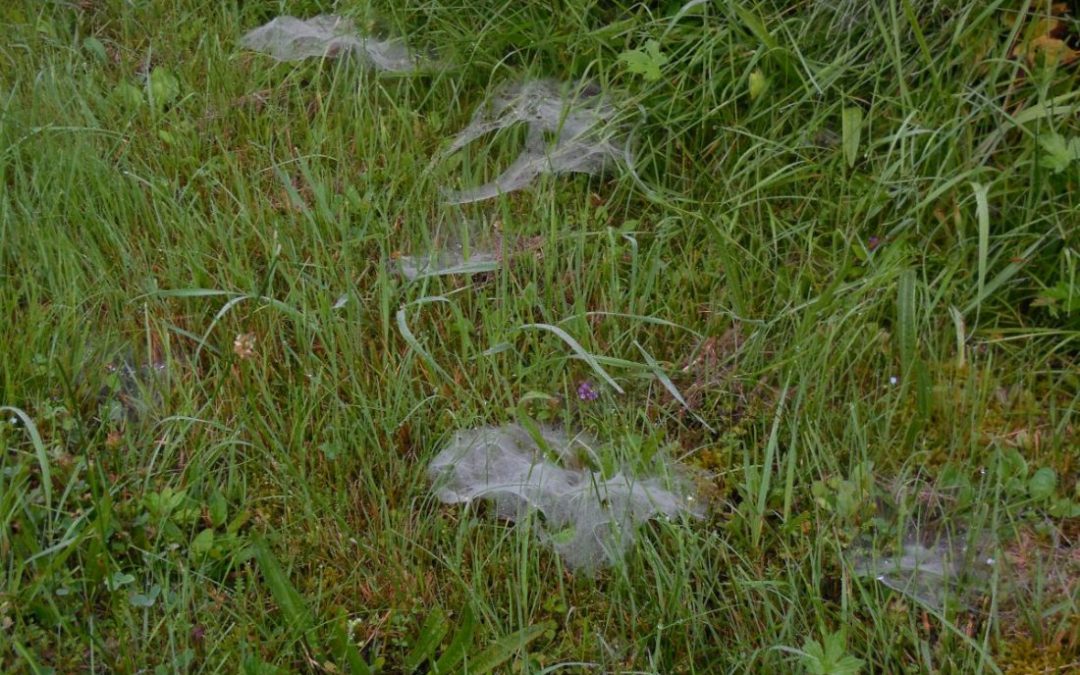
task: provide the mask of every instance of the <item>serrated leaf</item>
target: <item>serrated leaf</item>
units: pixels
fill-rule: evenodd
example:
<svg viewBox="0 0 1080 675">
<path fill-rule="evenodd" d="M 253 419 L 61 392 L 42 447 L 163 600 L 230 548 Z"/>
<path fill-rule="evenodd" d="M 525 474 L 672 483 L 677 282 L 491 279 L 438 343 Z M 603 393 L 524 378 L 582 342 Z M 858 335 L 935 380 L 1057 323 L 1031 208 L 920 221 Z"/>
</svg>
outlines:
<svg viewBox="0 0 1080 675">
<path fill-rule="evenodd" d="M 1028 482 L 1028 490 L 1030 497 L 1036 501 L 1044 501 L 1053 496 L 1057 483 L 1057 474 L 1051 467 L 1042 467 L 1035 472 L 1030 478 Z"/>
<path fill-rule="evenodd" d="M 815 675 L 854 675 L 859 672 L 863 664 L 862 660 L 846 654 L 845 639 L 842 630 L 825 636 L 823 644 L 810 638 L 805 642 L 802 648 L 803 655 L 802 664 L 808 673 Z"/>
<path fill-rule="evenodd" d="M 829 670 L 830 675 L 855 675 L 860 672 L 863 664 L 862 660 L 852 656 L 847 655 L 832 664 L 832 668 Z"/>
<path fill-rule="evenodd" d="M 1039 143 L 1043 150 L 1040 160 L 1040 165 L 1056 174 L 1065 171 L 1074 159 L 1072 148 L 1063 135 L 1056 133 L 1047 133 L 1039 136 Z"/>
<path fill-rule="evenodd" d="M 823 665 L 826 661 L 826 656 L 823 648 L 820 643 L 815 640 L 808 639 L 801 648 L 804 654 L 802 661 L 804 668 L 810 673 L 814 675 L 824 675 L 824 669 Z"/>
<path fill-rule="evenodd" d="M 639 49 L 627 50 L 619 55 L 619 60 L 625 63 L 628 72 L 642 76 L 647 81 L 656 81 L 662 76 L 661 67 L 669 61 L 668 57 L 661 52 L 659 42 L 655 40 L 647 40 L 644 50 Z"/>
<path fill-rule="evenodd" d="M 436 607 L 426 619 L 412 648 L 406 657 L 404 663 L 405 670 L 410 673 L 416 670 L 426 661 L 433 656 L 436 650 L 449 630 L 445 614 L 441 608 Z"/>
</svg>

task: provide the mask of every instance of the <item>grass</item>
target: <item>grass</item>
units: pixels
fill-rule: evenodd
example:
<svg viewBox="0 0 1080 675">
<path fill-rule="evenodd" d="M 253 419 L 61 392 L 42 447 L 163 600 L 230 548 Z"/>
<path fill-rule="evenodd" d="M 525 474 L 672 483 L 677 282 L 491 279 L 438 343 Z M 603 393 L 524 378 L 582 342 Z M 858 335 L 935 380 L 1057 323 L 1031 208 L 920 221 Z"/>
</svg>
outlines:
<svg viewBox="0 0 1080 675">
<path fill-rule="evenodd" d="M 0 670 L 7 672 L 402 672 L 406 665 L 441 671 L 837 672 L 860 661 L 864 672 L 1063 672 L 1080 664 L 1080 560 L 1078 556 L 1080 163 L 1066 149 L 1080 137 L 1077 64 L 1048 64 L 1047 3 L 953 0 L 677 2 L 253 2 L 7 2 L 0 10 L 0 405 L 0 641 Z M 606 440 L 609 460 L 633 465 L 659 449 L 709 473 L 710 517 L 704 522 L 650 524 L 624 562 L 593 577 L 569 573 L 525 526 L 509 527 L 482 510 L 437 504 L 424 468 L 455 429 L 512 421 L 522 414 L 586 429 Z M 592 78 L 623 109 L 635 143 L 634 171 L 543 178 L 534 189 L 463 207 L 441 207 L 438 190 L 489 181 L 518 151 L 513 133 L 431 166 L 430 161 L 494 86 L 523 77 Z M 449 68 L 417 77 L 386 77 L 334 60 L 282 65 L 236 48 L 239 35 L 281 13 L 305 16 L 334 10 L 438 52 Z M 992 540 L 996 564 L 973 603 L 931 607 L 852 573 L 846 563 L 868 535 L 885 548 L 918 529 L 955 529 Z M 492 274 L 403 282 L 388 261 L 447 237 L 483 244 L 496 231 L 508 241 L 534 240 Z M 660 78 L 627 67 L 652 39 L 661 49 Z M 603 392 L 596 402 L 577 401 L 575 389 L 588 378 Z M 1055 35 L 1078 33 L 1076 18 L 1063 17 Z"/>
</svg>

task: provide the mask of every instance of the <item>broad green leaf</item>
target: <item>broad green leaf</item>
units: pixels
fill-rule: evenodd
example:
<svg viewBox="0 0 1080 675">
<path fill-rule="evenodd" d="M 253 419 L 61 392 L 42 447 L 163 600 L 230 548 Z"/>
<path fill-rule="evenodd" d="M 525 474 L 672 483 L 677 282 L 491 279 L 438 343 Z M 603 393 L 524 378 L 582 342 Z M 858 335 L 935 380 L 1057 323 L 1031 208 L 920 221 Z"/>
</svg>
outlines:
<svg viewBox="0 0 1080 675">
<path fill-rule="evenodd" d="M 206 528 L 199 533 L 192 541 L 190 545 L 190 552 L 192 556 L 199 557 L 207 554 L 213 549 L 215 538 L 214 530 L 210 528 Z"/>
<path fill-rule="evenodd" d="M 1042 467 L 1035 472 L 1030 478 L 1028 482 L 1028 491 L 1031 498 L 1037 501 L 1044 501 L 1050 498 L 1054 493 L 1057 483 L 1057 476 L 1055 470 L 1049 467 Z"/>
<path fill-rule="evenodd" d="M 1054 501 L 1048 510 L 1049 515 L 1056 518 L 1080 518 L 1080 503 L 1066 498 L 1061 498 Z"/>
<path fill-rule="evenodd" d="M 460 626 L 452 639 L 450 644 L 433 666 L 432 672 L 438 675 L 444 675 L 452 670 L 465 656 L 467 650 L 471 644 L 475 627 L 475 616 L 471 607 L 466 605 L 458 622 Z"/>
<path fill-rule="evenodd" d="M 818 641 L 810 639 L 805 642 L 802 648 L 804 655 L 802 659 L 803 666 L 807 672 L 813 675 L 826 675 L 825 667 L 826 659 L 825 651 Z"/>
<path fill-rule="evenodd" d="M 99 62 L 103 63 L 107 61 L 108 57 L 106 49 L 103 43 L 97 37 L 89 36 L 83 42 L 83 48 L 92 55 Z"/>
<path fill-rule="evenodd" d="M 749 94 L 751 101 L 756 100 L 764 94 L 768 87 L 768 80 L 764 74 L 760 69 L 756 69 L 749 74 Z"/>
<path fill-rule="evenodd" d="M 160 67 L 155 67 L 151 73 L 149 80 L 149 93 L 152 104 L 156 109 L 160 109 L 176 100 L 180 94 L 180 84 L 178 79 L 167 69 Z"/>
<path fill-rule="evenodd" d="M 1027 462 L 1019 451 L 1014 448 L 1012 448 L 1001 454 L 999 460 L 1003 478 L 1008 479 L 1026 479 L 1029 470 Z"/>
<path fill-rule="evenodd" d="M 429 615 L 421 628 L 418 636 L 404 662 L 405 671 L 411 673 L 433 656 L 438 647 L 449 630 L 449 626 L 445 614 L 441 608 L 436 607 Z"/>
<path fill-rule="evenodd" d="M 116 572 L 106 578 L 105 582 L 106 586 L 110 591 L 114 591 L 125 585 L 129 584 L 135 581 L 135 577 L 130 574 L 120 572 Z"/>
<path fill-rule="evenodd" d="M 221 527 L 226 523 L 228 514 L 228 507 L 227 502 L 224 496 L 219 490 L 215 490 L 210 496 L 208 504 L 208 512 L 211 523 L 214 527 Z"/>
<path fill-rule="evenodd" d="M 153 607 L 161 591 L 161 586 L 156 584 L 151 587 L 149 592 L 145 594 L 139 593 L 135 591 L 129 591 L 128 598 L 129 604 L 135 607 L 144 608 L 148 608 Z"/>
<path fill-rule="evenodd" d="M 531 643 L 539 638 L 547 631 L 553 630 L 555 626 L 553 622 L 545 622 L 537 625 L 527 627 L 516 632 L 499 639 L 475 656 L 467 661 L 466 671 L 472 675 L 481 675 L 491 672 L 508 661 Z"/>
<path fill-rule="evenodd" d="M 843 109 L 842 114 L 842 144 L 845 157 L 848 166 L 853 167 L 857 161 L 861 140 L 864 113 L 860 107 L 854 106 Z"/>
</svg>

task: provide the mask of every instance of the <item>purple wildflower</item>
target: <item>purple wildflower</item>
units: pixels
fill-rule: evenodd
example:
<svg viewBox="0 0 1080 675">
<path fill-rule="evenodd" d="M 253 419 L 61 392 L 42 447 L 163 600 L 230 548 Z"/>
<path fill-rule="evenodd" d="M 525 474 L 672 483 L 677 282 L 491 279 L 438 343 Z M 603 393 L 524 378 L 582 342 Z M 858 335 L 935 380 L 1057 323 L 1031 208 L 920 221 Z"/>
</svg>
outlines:
<svg viewBox="0 0 1080 675">
<path fill-rule="evenodd" d="M 581 382 L 577 389 L 578 398 L 583 401 L 594 401 L 599 398 L 599 392 L 590 381 L 586 380 Z"/>
</svg>

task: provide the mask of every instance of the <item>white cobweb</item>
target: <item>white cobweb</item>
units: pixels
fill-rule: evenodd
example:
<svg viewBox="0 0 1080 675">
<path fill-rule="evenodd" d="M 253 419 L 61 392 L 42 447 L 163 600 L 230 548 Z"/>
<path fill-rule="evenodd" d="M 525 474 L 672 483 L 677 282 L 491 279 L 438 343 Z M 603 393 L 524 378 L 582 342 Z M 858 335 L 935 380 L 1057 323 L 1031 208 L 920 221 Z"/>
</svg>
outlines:
<svg viewBox="0 0 1080 675">
<path fill-rule="evenodd" d="M 505 87 L 475 112 L 468 126 L 456 135 L 445 154 L 450 154 L 464 147 L 483 135 L 521 123 L 529 125 L 525 148 L 512 164 L 490 183 L 474 188 L 447 193 L 445 197 L 448 204 L 461 204 L 479 201 L 524 188 L 541 175 L 573 172 L 598 175 L 618 161 L 629 161 L 625 140 L 611 128 L 616 112 L 603 96 L 589 87 L 579 83 L 567 86 L 552 80 L 534 80 Z"/>
<path fill-rule="evenodd" d="M 578 458 L 592 456 L 595 440 L 583 435 L 572 436 L 559 429 L 544 426 L 539 430 L 546 448 L 541 448 L 526 429 L 516 425 L 460 430 L 430 464 L 428 474 L 433 483 L 436 498 L 445 503 L 468 503 L 475 499 L 488 499 L 499 517 L 517 521 L 534 511 L 542 514 L 541 536 L 572 569 L 588 572 L 619 561 L 634 542 L 638 526 L 657 516 L 673 518 L 683 513 L 699 518 L 704 517 L 704 505 L 697 501 L 688 482 L 656 476 L 640 478 L 622 471 L 608 478 L 581 465 Z"/>
<path fill-rule="evenodd" d="M 393 269 L 408 281 L 441 276 L 470 276 L 493 272 L 499 268 L 507 251 L 502 234 L 485 219 L 444 221 L 437 225 L 423 244 L 413 247 L 411 254 L 398 256 L 393 261 Z"/>
<path fill-rule="evenodd" d="M 950 604 L 972 606 L 980 589 L 985 587 L 985 583 L 996 563 L 990 541 L 984 537 L 977 537 L 963 531 L 930 533 L 912 531 L 897 545 L 878 547 L 867 541 L 859 543 L 850 559 L 852 570 L 856 576 L 872 578 L 881 584 L 925 606 L 940 610 Z"/>
<path fill-rule="evenodd" d="M 358 34 L 354 23 L 350 18 L 333 15 L 320 15 L 306 20 L 290 16 L 280 16 L 244 35 L 240 42 L 244 48 L 268 54 L 278 61 L 296 61 L 308 58 L 332 58 L 351 56 L 361 60 L 380 70 L 395 72 L 411 72 L 419 69 L 419 62 L 399 40 L 381 40 Z"/>
<path fill-rule="evenodd" d="M 460 246 L 431 252 L 425 255 L 402 256 L 397 260 L 398 270 L 405 279 L 412 281 L 428 277 L 459 275 L 469 276 L 493 271 L 497 269 L 499 264 L 499 256 L 492 252 L 476 251 L 466 257 Z"/>
</svg>

